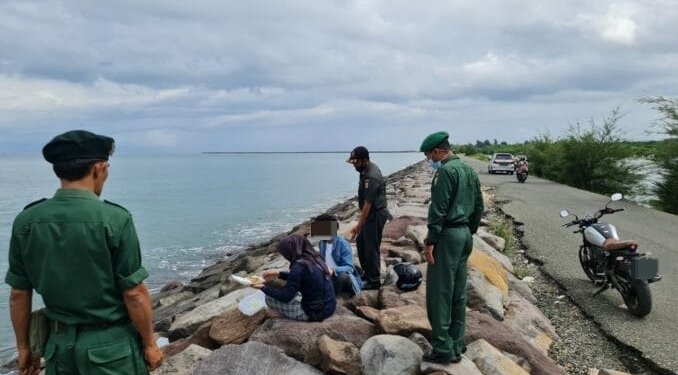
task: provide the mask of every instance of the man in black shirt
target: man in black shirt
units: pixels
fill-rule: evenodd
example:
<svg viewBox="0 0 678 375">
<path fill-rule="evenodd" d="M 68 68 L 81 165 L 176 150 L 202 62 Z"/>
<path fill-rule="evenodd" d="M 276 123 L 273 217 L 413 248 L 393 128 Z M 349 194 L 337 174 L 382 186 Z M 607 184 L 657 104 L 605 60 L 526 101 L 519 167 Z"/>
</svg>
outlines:
<svg viewBox="0 0 678 375">
<path fill-rule="evenodd" d="M 360 175 L 358 192 L 359 206 L 361 213 L 358 223 L 351 231 L 351 240 L 356 241 L 359 259 L 364 272 L 363 278 L 365 282 L 364 289 L 378 289 L 380 285 L 380 246 L 382 238 L 382 232 L 386 221 L 391 218 L 387 208 L 385 181 L 378 166 L 369 160 L 369 152 L 365 147 L 359 146 L 353 150 L 347 162 L 353 165 Z"/>
</svg>

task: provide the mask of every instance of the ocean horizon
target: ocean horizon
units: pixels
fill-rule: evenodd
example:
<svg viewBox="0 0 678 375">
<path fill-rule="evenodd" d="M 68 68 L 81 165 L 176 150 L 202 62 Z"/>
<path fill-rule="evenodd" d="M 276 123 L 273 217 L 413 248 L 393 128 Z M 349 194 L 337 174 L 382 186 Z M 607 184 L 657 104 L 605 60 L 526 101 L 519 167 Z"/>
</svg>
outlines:
<svg viewBox="0 0 678 375">
<path fill-rule="evenodd" d="M 195 155 L 155 156 L 114 155 L 111 159 L 111 170 L 102 197 L 126 207 L 133 215 L 142 249 L 142 261 L 151 276 L 145 281 L 151 291 L 157 291 L 168 282 L 174 280 L 185 282 L 196 275 L 205 267 L 231 254 L 241 251 L 249 245 L 267 240 L 277 234 L 288 231 L 296 225 L 355 195 L 358 184 L 358 174 L 346 161 L 349 152 L 276 152 L 238 153 L 210 152 Z M 13 218 L 29 203 L 44 197 L 50 198 L 60 185 L 49 164 L 38 155 L 0 155 L 0 194 L 4 197 L 0 204 L 0 271 L 4 279 L 7 268 L 9 240 Z M 0 291 L 0 364 L 9 359 L 15 354 L 14 338 L 8 311 L 9 286 L 3 283 Z M 421 152 L 372 152 L 372 161 L 379 166 L 385 176 L 422 160 Z M 34 298 L 34 307 L 43 305 L 37 293 Z"/>
</svg>

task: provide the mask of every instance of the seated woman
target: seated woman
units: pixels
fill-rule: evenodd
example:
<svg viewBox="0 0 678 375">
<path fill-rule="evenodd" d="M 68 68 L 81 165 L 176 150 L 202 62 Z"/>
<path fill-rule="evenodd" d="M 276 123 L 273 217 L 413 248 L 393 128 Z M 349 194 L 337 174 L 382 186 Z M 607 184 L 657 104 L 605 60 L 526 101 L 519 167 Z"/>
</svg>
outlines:
<svg viewBox="0 0 678 375">
<path fill-rule="evenodd" d="M 343 237 L 335 234 L 331 240 L 321 240 L 319 243 L 320 254 L 327 266 L 331 274 L 335 292 L 336 295 L 347 294 L 352 296 L 361 292 L 361 282 L 360 276 L 355 267 L 353 261 L 352 249 L 348 241 Z M 336 217 L 332 215 L 324 214 L 317 217 L 314 221 L 336 222 L 338 228 L 338 221 Z"/>
<path fill-rule="evenodd" d="M 264 280 L 270 281 L 276 277 L 287 281 L 282 289 L 260 284 L 253 285 L 253 287 L 260 289 L 266 294 L 266 305 L 289 319 L 303 321 L 321 321 L 332 315 L 336 308 L 336 300 L 329 270 L 320 256 L 304 236 L 295 234 L 282 239 L 277 247 L 277 251 L 290 262 L 289 272 L 281 272 L 270 270 L 263 273 Z"/>
</svg>

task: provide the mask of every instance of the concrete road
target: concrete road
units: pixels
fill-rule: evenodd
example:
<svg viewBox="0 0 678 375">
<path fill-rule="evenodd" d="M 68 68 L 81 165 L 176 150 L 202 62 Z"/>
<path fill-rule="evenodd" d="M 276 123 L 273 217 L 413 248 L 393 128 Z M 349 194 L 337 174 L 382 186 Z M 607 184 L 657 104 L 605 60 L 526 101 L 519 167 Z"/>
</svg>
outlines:
<svg viewBox="0 0 678 375">
<path fill-rule="evenodd" d="M 525 223 L 524 243 L 529 247 L 528 254 L 543 261 L 545 271 L 563 285 L 572 299 L 608 333 L 624 343 L 639 350 L 646 358 L 663 368 L 678 374 L 678 216 L 646 208 L 627 201 L 613 202 L 610 207 L 626 207 L 626 211 L 603 217 L 605 221 L 616 225 L 621 239 L 633 239 L 639 242 L 639 251 L 650 252 L 659 259 L 660 272 L 665 279 L 651 285 L 653 304 L 652 312 L 644 318 L 635 318 L 622 307 L 623 301 L 616 290 L 609 290 L 592 299 L 592 295 L 597 289 L 586 277 L 578 262 L 578 251 L 582 235 L 571 233 L 577 227 L 569 228 L 560 227 L 566 220 L 559 217 L 560 209 L 566 209 L 576 214 L 591 213 L 603 207 L 610 198 L 530 176 L 524 184 L 518 183 L 514 175 L 492 175 L 487 173 L 487 163 L 471 159 L 464 159 L 478 171 L 482 185 L 495 188 L 493 193 L 500 202 L 503 210 L 517 221 Z"/>
</svg>

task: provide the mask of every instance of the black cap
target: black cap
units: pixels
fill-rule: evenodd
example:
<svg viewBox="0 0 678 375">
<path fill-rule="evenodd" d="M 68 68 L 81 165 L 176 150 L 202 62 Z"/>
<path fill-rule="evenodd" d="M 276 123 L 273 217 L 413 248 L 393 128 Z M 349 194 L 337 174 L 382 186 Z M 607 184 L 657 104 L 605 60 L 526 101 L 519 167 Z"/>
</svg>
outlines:
<svg viewBox="0 0 678 375">
<path fill-rule="evenodd" d="M 44 146 L 42 151 L 45 159 L 52 164 L 56 163 L 88 159 L 108 160 L 114 149 L 114 138 L 96 134 L 83 130 L 73 130 L 56 136 Z"/>
<path fill-rule="evenodd" d="M 359 146 L 355 148 L 354 148 L 350 155 L 349 159 L 346 161 L 350 163 L 353 160 L 369 160 L 369 151 L 363 146 Z"/>
</svg>

